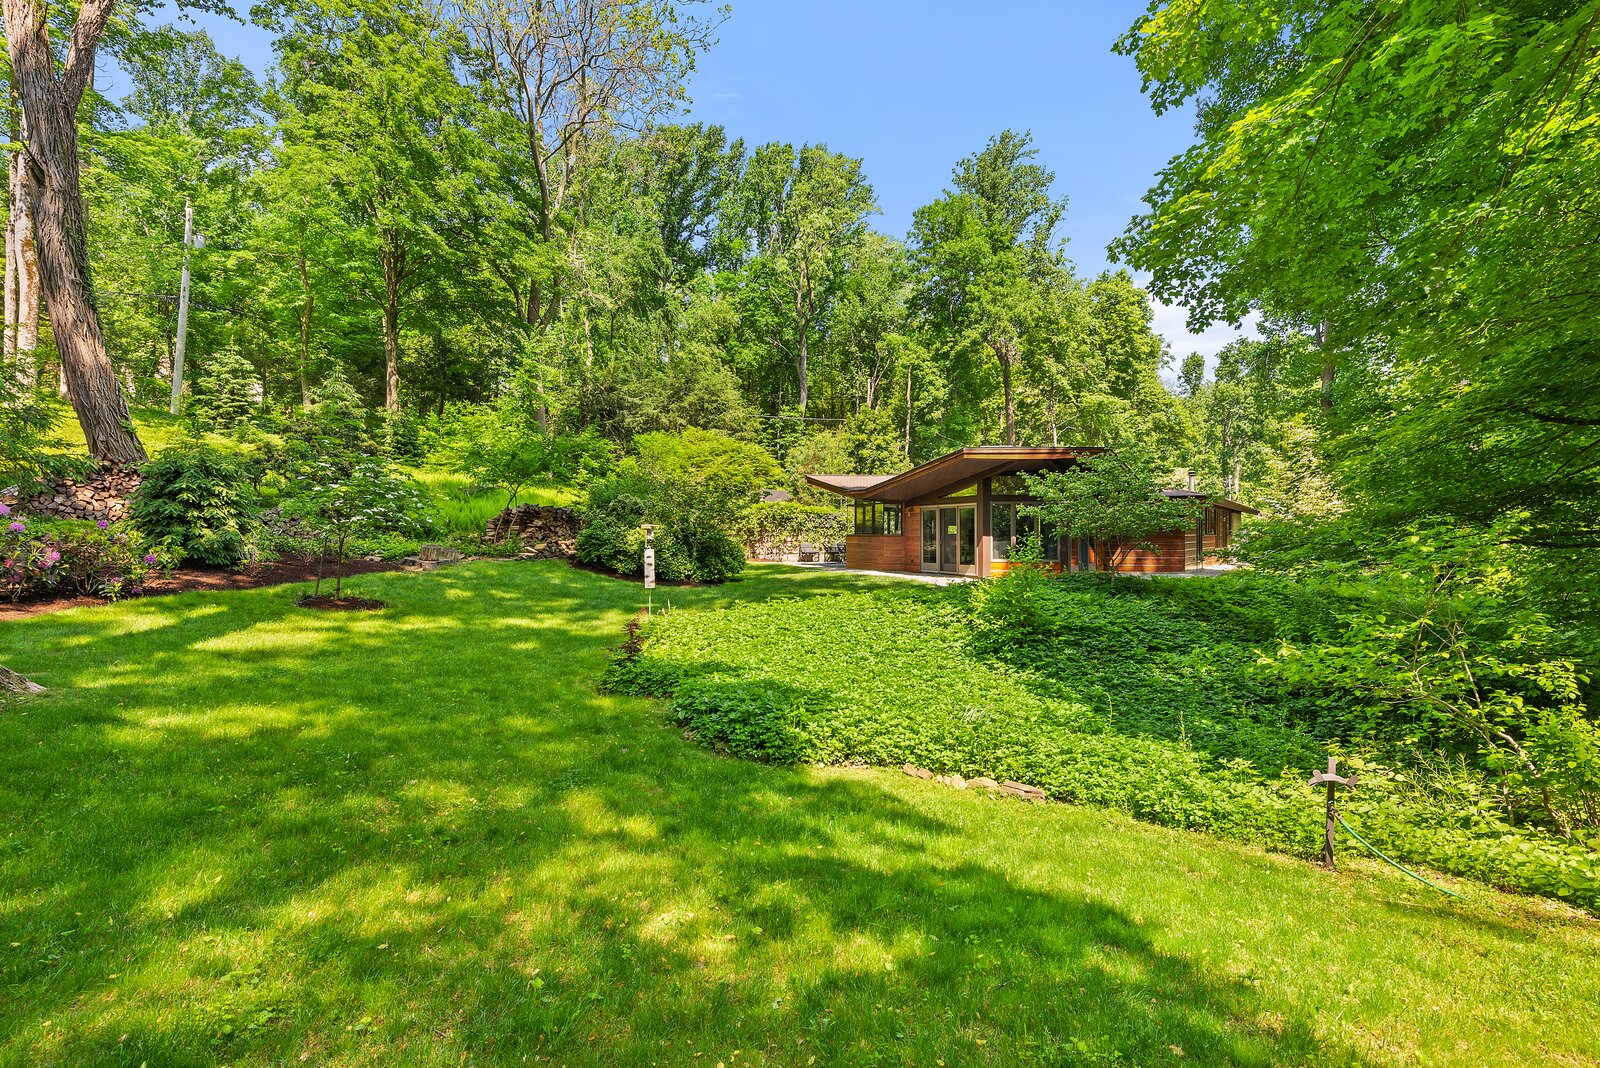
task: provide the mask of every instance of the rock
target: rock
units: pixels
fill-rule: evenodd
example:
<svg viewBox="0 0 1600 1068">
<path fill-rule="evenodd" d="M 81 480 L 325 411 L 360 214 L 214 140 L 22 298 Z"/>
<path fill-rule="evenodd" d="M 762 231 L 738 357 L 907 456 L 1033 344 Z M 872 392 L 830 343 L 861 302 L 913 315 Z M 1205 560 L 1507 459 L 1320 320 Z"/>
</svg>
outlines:
<svg viewBox="0 0 1600 1068">
<path fill-rule="evenodd" d="M 462 559 L 462 553 L 455 548 L 436 544 L 426 544 L 419 546 L 418 559 L 424 562 L 454 562 Z"/>
<path fill-rule="evenodd" d="M 1000 789 L 1000 783 L 988 777 L 977 777 L 966 781 L 967 787 L 977 789 Z"/>
<path fill-rule="evenodd" d="M 1009 794 L 1031 801 L 1041 801 L 1046 800 L 1046 793 L 1039 787 L 1008 780 L 1000 784 L 1000 789 Z"/>
<path fill-rule="evenodd" d="M 936 781 L 943 785 L 958 789 L 965 789 L 967 786 L 967 781 L 959 775 L 939 776 Z"/>
<path fill-rule="evenodd" d="M 125 517 L 130 501 L 143 480 L 134 466 L 114 463 L 101 463 L 81 482 L 70 479 L 47 485 L 36 493 L 25 493 L 19 485 L 0 490 L 0 502 L 19 512 L 54 518 L 116 521 Z"/>
<path fill-rule="evenodd" d="M 935 778 L 934 774 L 928 770 L 916 767 L 910 763 L 906 763 L 902 769 L 905 774 L 924 779 L 931 780 Z"/>
<path fill-rule="evenodd" d="M 45 692 L 45 688 L 33 682 L 21 674 L 4 667 L 0 667 L 0 692 L 27 694 L 37 694 Z"/>
</svg>

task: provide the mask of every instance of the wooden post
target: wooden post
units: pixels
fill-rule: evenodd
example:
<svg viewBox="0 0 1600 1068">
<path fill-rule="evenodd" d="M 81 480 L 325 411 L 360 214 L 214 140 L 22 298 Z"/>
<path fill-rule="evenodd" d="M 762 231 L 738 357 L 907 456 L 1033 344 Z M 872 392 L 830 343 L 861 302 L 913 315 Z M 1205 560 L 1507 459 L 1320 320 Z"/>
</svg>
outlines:
<svg viewBox="0 0 1600 1068">
<path fill-rule="evenodd" d="M 1358 776 L 1354 773 L 1347 776 L 1339 776 L 1337 769 L 1337 758 L 1330 756 L 1327 769 L 1316 773 L 1311 778 L 1308 785 L 1326 784 L 1325 839 L 1321 864 L 1324 868 L 1331 871 L 1335 869 L 1334 847 L 1338 817 L 1336 797 L 1336 788 L 1341 785 L 1353 789 L 1356 785 Z"/>
</svg>

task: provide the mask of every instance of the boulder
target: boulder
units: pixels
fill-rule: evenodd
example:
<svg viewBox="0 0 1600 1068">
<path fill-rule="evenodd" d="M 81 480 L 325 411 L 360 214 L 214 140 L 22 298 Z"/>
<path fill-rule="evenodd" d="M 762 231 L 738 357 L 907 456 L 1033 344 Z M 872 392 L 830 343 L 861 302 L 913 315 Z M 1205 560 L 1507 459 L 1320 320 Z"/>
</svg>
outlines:
<svg viewBox="0 0 1600 1068">
<path fill-rule="evenodd" d="M 1000 789 L 1006 793 L 1031 801 L 1042 801 L 1047 799 L 1045 792 L 1039 787 L 1008 780 L 1000 783 Z"/>
</svg>

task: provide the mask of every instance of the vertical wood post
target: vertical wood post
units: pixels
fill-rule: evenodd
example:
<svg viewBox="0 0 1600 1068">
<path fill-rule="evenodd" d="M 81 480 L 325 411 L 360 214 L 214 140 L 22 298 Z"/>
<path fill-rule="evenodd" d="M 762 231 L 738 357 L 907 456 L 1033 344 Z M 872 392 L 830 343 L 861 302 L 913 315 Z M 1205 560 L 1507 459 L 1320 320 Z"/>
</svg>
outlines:
<svg viewBox="0 0 1600 1068">
<path fill-rule="evenodd" d="M 1313 774 L 1308 785 L 1326 784 L 1325 815 L 1325 838 L 1321 864 L 1327 870 L 1335 870 L 1335 839 L 1338 820 L 1336 786 L 1342 786 L 1353 789 L 1357 782 L 1357 775 L 1339 776 L 1337 769 L 1337 759 L 1330 756 L 1327 769 Z"/>
</svg>

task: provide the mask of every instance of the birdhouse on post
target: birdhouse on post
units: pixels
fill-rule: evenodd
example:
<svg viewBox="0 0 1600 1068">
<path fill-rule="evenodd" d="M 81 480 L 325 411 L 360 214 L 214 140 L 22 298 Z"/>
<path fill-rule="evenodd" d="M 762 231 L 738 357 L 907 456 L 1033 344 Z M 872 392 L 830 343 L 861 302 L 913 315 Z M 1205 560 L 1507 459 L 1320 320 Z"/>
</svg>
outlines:
<svg viewBox="0 0 1600 1068">
<path fill-rule="evenodd" d="M 654 525 L 646 523 L 640 527 L 647 539 L 643 550 L 643 569 L 644 589 L 653 590 L 656 584 L 655 565 L 655 553 L 653 542 Z"/>
<path fill-rule="evenodd" d="M 1329 870 L 1335 870 L 1334 850 L 1335 830 L 1339 819 L 1337 810 L 1336 787 L 1341 786 L 1352 789 L 1356 786 L 1358 777 L 1356 773 L 1345 776 L 1339 776 L 1337 768 L 1337 758 L 1330 756 L 1326 770 L 1315 773 L 1311 778 L 1308 785 L 1326 784 L 1326 817 L 1325 840 L 1321 866 Z"/>
</svg>

